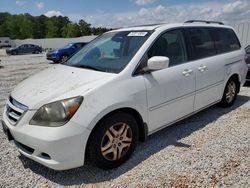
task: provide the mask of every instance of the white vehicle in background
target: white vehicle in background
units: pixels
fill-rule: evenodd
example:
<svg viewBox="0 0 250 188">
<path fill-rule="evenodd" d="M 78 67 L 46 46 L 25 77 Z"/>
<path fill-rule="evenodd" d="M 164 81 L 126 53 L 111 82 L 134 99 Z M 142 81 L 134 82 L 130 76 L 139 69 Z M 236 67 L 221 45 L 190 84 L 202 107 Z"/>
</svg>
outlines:
<svg viewBox="0 0 250 188">
<path fill-rule="evenodd" d="M 2 48 L 6 48 L 11 47 L 11 41 L 9 37 L 0 37 L 0 50 Z"/>
<path fill-rule="evenodd" d="M 233 105 L 237 95 L 245 81 L 247 70 L 247 66 L 244 60 L 245 53 L 233 29 L 218 22 L 196 21 L 189 21 L 184 23 L 142 26 L 119 29 L 108 32 L 95 39 L 67 61 L 39 73 L 27 79 L 18 85 L 11 94 L 4 109 L 3 120 L 3 128 L 9 139 L 13 139 L 22 154 L 52 169 L 63 170 L 82 166 L 88 160 L 97 166 L 105 169 L 117 167 L 127 160 L 133 152 L 138 140 L 144 140 L 149 135 L 180 120 L 217 103 L 225 107 Z"/>
</svg>

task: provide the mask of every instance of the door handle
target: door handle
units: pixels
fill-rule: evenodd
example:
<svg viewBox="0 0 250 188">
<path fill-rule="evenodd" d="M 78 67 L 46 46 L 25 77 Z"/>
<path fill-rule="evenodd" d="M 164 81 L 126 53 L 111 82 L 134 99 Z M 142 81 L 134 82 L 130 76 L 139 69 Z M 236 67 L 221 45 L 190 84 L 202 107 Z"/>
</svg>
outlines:
<svg viewBox="0 0 250 188">
<path fill-rule="evenodd" d="M 207 70 L 207 66 L 204 65 L 203 67 L 202 65 L 198 67 L 198 70 L 201 72 L 203 72 Z"/>
<path fill-rule="evenodd" d="M 190 69 L 186 69 L 181 73 L 186 77 L 187 77 L 191 75 L 193 71 Z"/>
</svg>

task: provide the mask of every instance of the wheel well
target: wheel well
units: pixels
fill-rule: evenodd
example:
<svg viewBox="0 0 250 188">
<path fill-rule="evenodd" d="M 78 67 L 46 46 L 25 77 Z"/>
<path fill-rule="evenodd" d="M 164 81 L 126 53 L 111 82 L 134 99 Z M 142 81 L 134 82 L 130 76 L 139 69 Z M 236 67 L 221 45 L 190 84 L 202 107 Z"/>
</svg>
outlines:
<svg viewBox="0 0 250 188">
<path fill-rule="evenodd" d="M 65 53 L 64 53 L 59 56 L 61 57 L 65 56 L 69 57 L 69 55 Z"/>
<path fill-rule="evenodd" d="M 121 112 L 127 113 L 133 116 L 137 122 L 139 131 L 139 140 L 141 141 L 145 141 L 147 135 L 148 129 L 146 123 L 144 123 L 142 118 L 138 111 L 134 110 L 136 109 L 130 108 L 121 108 L 110 112 L 104 116 L 98 121 L 96 125 L 93 129 L 92 132 L 97 128 L 99 123 L 104 119 L 116 113 Z"/>
<path fill-rule="evenodd" d="M 240 91 L 240 83 L 239 79 L 240 81 L 239 76 L 238 74 L 234 74 L 229 78 L 230 79 L 228 80 L 233 79 L 237 81 L 237 86 L 236 90 L 237 88 L 237 93 L 241 92 Z"/>
<path fill-rule="evenodd" d="M 127 113 L 133 116 L 137 122 L 139 131 L 139 140 L 141 141 L 145 141 L 147 136 L 148 130 L 147 124 L 143 122 L 143 120 L 139 112 L 132 108 L 121 108 L 110 112 L 104 116 L 97 122 L 95 126 L 92 130 L 87 142 L 87 145 L 85 155 L 85 162 L 89 159 L 88 152 L 89 144 L 89 140 L 92 135 L 93 132 L 98 128 L 98 124 L 106 118 L 116 113 L 121 112 Z"/>
</svg>

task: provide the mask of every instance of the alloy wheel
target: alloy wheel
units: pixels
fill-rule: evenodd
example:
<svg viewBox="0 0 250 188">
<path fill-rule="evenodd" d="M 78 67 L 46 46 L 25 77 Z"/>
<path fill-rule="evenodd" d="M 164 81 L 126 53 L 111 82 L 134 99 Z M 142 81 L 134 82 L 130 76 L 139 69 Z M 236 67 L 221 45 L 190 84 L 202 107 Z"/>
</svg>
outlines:
<svg viewBox="0 0 250 188">
<path fill-rule="evenodd" d="M 62 62 L 66 62 L 68 58 L 68 56 L 64 55 L 63 55 L 61 60 Z"/>
<path fill-rule="evenodd" d="M 125 123 L 120 122 L 113 125 L 107 130 L 102 139 L 101 146 L 101 152 L 104 158 L 110 161 L 113 161 L 118 160 L 124 156 L 126 154 L 130 147 L 132 142 L 132 131 L 130 127 L 130 126 Z"/>
<path fill-rule="evenodd" d="M 226 100 L 229 104 L 230 103 L 233 101 L 236 94 L 236 85 L 234 81 L 231 81 L 228 85 L 226 96 Z"/>
</svg>

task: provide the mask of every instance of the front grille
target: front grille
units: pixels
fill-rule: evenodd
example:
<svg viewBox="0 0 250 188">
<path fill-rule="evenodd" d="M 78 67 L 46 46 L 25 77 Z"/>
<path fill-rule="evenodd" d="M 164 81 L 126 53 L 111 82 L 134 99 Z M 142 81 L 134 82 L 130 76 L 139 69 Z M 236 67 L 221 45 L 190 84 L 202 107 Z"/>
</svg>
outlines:
<svg viewBox="0 0 250 188">
<path fill-rule="evenodd" d="M 19 120 L 20 120 L 23 115 L 28 109 L 28 107 L 20 103 L 10 96 L 8 102 L 7 100 L 6 109 L 6 115 L 9 121 L 12 125 L 16 125 Z"/>
<path fill-rule="evenodd" d="M 52 54 L 47 54 L 49 53 L 46 54 L 47 58 L 52 57 Z"/>
</svg>

